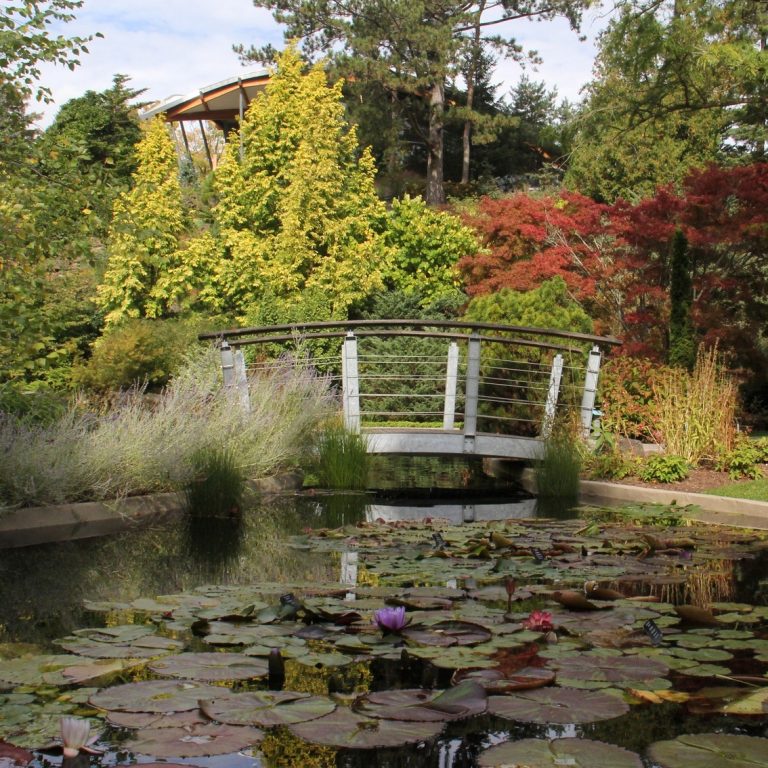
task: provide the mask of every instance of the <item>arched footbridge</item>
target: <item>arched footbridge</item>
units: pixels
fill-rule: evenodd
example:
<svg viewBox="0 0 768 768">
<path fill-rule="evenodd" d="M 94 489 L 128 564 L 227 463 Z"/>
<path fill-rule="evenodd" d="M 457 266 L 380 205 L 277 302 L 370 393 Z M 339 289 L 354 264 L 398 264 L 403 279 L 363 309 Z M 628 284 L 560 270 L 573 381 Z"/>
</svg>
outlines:
<svg viewBox="0 0 768 768">
<path fill-rule="evenodd" d="M 249 382 L 264 372 L 285 365 L 310 365 L 330 380 L 338 395 L 345 425 L 351 431 L 364 433 L 370 453 L 486 456 L 516 459 L 538 459 L 557 419 L 566 418 L 577 420 L 585 437 L 590 433 L 602 353 L 607 348 L 622 343 L 615 338 L 552 329 L 457 321 L 396 319 L 323 322 L 230 329 L 200 335 L 220 346 L 225 385 L 238 394 L 244 407 L 248 407 Z"/>
</svg>

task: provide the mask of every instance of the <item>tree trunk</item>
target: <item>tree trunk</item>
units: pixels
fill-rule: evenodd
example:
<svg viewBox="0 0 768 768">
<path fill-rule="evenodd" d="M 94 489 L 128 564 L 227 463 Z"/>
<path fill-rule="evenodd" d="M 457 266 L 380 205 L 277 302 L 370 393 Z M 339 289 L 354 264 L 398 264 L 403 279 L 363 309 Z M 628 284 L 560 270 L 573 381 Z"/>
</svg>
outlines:
<svg viewBox="0 0 768 768">
<path fill-rule="evenodd" d="M 467 90 L 466 107 L 471 111 L 474 105 L 474 96 L 481 45 L 481 29 L 480 24 L 485 7 L 485 0 L 481 0 L 478 6 L 475 23 L 473 45 L 471 53 L 470 64 L 466 77 Z M 463 149 L 461 185 L 469 184 L 470 176 L 471 146 L 472 122 L 468 116 L 464 123 L 463 138 Z"/>
<path fill-rule="evenodd" d="M 429 131 L 427 174 L 426 202 L 431 205 L 439 205 L 445 202 L 443 167 L 443 135 L 445 99 L 444 88 L 444 83 L 441 79 L 432 86 L 430 97 Z"/>
</svg>

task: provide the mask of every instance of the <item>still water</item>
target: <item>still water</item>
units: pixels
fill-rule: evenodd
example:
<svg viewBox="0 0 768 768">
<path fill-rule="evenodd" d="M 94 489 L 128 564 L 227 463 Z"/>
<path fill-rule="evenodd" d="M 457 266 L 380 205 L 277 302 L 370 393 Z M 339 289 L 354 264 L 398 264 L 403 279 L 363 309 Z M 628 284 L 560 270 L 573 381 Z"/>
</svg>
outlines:
<svg viewBox="0 0 768 768">
<path fill-rule="evenodd" d="M 0 550 L 0 649 L 3 643 L 32 643 L 57 653 L 54 641 L 82 626 L 93 626 L 93 614 L 84 609 L 84 601 L 116 601 L 124 604 L 136 599 L 189 591 L 207 585 L 265 585 L 338 583 L 339 562 L 321 554 L 293 549 L 288 538 L 311 529 L 334 528 L 363 521 L 444 518 L 458 524 L 495 519 L 576 516 L 572 509 L 562 505 L 546 506 L 522 494 L 499 498 L 485 498 L 477 494 L 443 501 L 400 498 L 397 493 L 387 495 L 306 493 L 262 499 L 239 517 L 191 519 L 183 515 L 171 515 L 132 527 L 117 535 Z M 285 734 L 272 743 L 272 757 L 255 752 L 187 761 L 204 768 L 292 768 L 333 765 L 337 768 L 476 768 L 479 753 L 495 743 L 526 738 L 555 738 L 576 736 L 608 742 L 641 753 L 648 743 L 686 733 L 717 730 L 765 736 L 765 723 L 728 724 L 724 718 L 696 718 L 685 714 L 678 706 L 633 707 L 629 714 L 609 721 L 585 725 L 549 726 L 509 722 L 488 715 L 450 724 L 438 739 L 411 748 L 340 751 L 325 762 L 312 762 L 322 751 Z M 426 681 L 384 661 L 373 661 L 369 669 L 373 688 L 418 687 Z M 149 759 L 112 751 L 90 763 L 105 768 Z M 61 763 L 54 758 L 38 758 L 34 768 L 53 768 Z M 434 687 L 445 687 L 448 682 L 441 680 Z"/>
</svg>

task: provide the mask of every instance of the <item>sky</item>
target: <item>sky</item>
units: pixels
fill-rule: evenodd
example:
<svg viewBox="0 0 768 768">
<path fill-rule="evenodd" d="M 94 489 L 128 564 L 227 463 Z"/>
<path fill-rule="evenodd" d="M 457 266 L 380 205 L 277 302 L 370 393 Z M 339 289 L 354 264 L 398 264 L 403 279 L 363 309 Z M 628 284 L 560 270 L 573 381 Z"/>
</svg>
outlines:
<svg viewBox="0 0 768 768">
<path fill-rule="evenodd" d="M 72 23 L 50 28 L 52 33 L 86 36 L 99 31 L 105 37 L 94 39 L 89 45 L 89 53 L 82 56 L 81 65 L 73 71 L 61 66 L 43 65 L 40 81 L 53 91 L 54 105 L 32 105 L 33 111 L 44 113 L 39 125 L 43 128 L 52 121 L 58 107 L 88 90 L 100 91 L 110 87 L 115 73 L 130 76 L 129 87 L 147 89 L 142 99 L 149 101 L 163 100 L 171 96 L 195 93 L 201 88 L 244 72 L 261 68 L 258 64 L 242 65 L 232 49 L 233 44 L 283 46 L 282 29 L 273 20 L 270 12 L 253 6 L 252 0 L 85 0 Z M 548 22 L 514 22 L 514 34 L 525 47 L 536 49 L 544 60 L 536 71 L 528 69 L 529 78 L 545 81 L 549 88 L 556 88 L 560 97 L 576 101 L 582 86 L 590 80 L 595 51 L 594 40 L 605 23 L 604 14 L 597 9 L 586 14 L 582 32 L 588 39 L 582 43 L 564 20 Z M 511 62 L 501 62 L 493 80 L 499 83 L 498 96 L 504 95 L 520 80 L 521 67 Z"/>
</svg>

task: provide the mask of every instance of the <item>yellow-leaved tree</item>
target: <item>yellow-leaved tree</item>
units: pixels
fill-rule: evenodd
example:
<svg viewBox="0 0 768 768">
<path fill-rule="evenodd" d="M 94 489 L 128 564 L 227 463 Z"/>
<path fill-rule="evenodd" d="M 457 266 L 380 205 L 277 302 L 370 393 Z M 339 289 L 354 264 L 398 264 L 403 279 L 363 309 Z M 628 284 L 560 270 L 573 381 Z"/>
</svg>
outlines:
<svg viewBox="0 0 768 768">
<path fill-rule="evenodd" d="M 184 232 L 185 220 L 175 149 L 163 119 L 158 116 L 145 126 L 144 136 L 137 146 L 138 167 L 132 178 L 132 188 L 116 198 L 108 242 L 108 261 L 103 280 L 98 290 L 98 301 L 105 314 L 106 326 L 113 325 L 126 318 L 157 318 L 169 315 L 171 298 L 164 285 L 165 276 L 179 261 L 180 238 Z"/>
<path fill-rule="evenodd" d="M 348 308 L 381 287 L 387 251 L 381 234 L 385 226 L 385 210 L 374 189 L 375 164 L 368 150 L 359 151 L 355 129 L 346 123 L 340 82 L 329 86 L 321 65 L 307 70 L 295 49 L 290 47 L 278 58 L 276 71 L 263 92 L 250 104 L 242 128 L 242 158 L 239 138 L 233 133 L 215 177 L 214 237 L 206 240 L 217 252 L 204 258 L 200 247 L 181 252 L 177 273 L 186 275 L 186 284 L 209 310 L 258 321 L 273 322 L 347 317 Z"/>
</svg>

